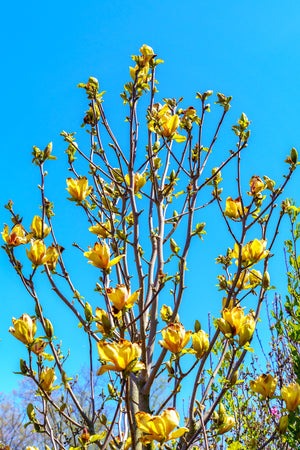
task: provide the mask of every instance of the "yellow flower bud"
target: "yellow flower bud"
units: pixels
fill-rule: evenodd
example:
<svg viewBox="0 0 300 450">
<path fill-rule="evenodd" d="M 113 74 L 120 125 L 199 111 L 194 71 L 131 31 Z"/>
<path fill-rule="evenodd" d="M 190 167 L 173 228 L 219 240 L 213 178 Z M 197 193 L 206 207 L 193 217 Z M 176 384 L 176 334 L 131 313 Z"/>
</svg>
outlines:
<svg viewBox="0 0 300 450">
<path fill-rule="evenodd" d="M 163 305 L 160 311 L 160 316 L 162 320 L 168 324 L 170 322 L 171 318 L 173 312 L 171 307 L 169 306 Z"/>
<path fill-rule="evenodd" d="M 141 188 L 145 185 L 146 181 L 146 175 L 142 175 L 138 173 L 135 173 L 134 176 L 134 193 L 137 194 Z M 128 174 L 125 175 L 125 180 L 128 186 L 130 186 L 130 178 Z"/>
<path fill-rule="evenodd" d="M 102 309 L 98 307 L 97 306 L 95 313 L 96 318 L 97 320 L 96 324 L 98 331 L 105 335 L 110 333 L 111 328 L 108 316 L 106 312 Z"/>
<path fill-rule="evenodd" d="M 233 336 L 237 335 L 238 334 L 244 319 L 244 313 L 243 309 L 239 306 L 235 306 L 235 307 L 231 309 L 226 309 L 228 308 L 223 309 L 222 314 L 223 318 L 221 319 L 217 319 L 217 323 L 219 328 L 224 335 L 229 334 Z"/>
<path fill-rule="evenodd" d="M 46 247 L 43 241 L 41 240 L 31 240 L 31 246 L 30 250 L 26 249 L 27 256 L 29 260 L 33 263 L 33 266 L 37 266 L 45 264 L 47 259 L 46 253 L 47 251 Z"/>
<path fill-rule="evenodd" d="M 195 351 L 196 356 L 198 359 L 202 358 L 207 351 L 209 347 L 209 345 L 208 334 L 203 331 L 204 330 L 200 330 L 196 333 L 193 333 L 192 336 L 193 345 L 192 346 Z"/>
<path fill-rule="evenodd" d="M 233 416 L 227 416 L 224 422 L 220 425 L 218 429 L 218 433 L 219 435 L 223 434 L 227 432 L 235 426 L 235 421 Z"/>
<path fill-rule="evenodd" d="M 104 239 L 110 237 L 111 235 L 111 225 L 109 221 L 105 222 L 107 223 L 100 223 L 96 225 L 89 228 L 89 231 L 99 236 Z"/>
<path fill-rule="evenodd" d="M 226 204 L 224 214 L 229 218 L 237 220 L 242 218 L 243 214 L 242 204 L 240 199 L 238 196 L 238 198 L 234 200 L 230 197 L 229 196 L 226 200 Z M 248 210 L 248 208 L 244 207 L 244 213 L 246 214 Z"/>
<path fill-rule="evenodd" d="M 42 387 L 48 394 L 51 393 L 53 384 L 57 377 L 55 375 L 55 370 L 56 369 L 47 367 L 43 369 L 39 376 L 39 381 Z"/>
<path fill-rule="evenodd" d="M 40 338 L 36 338 L 32 344 L 30 346 L 30 350 L 37 355 L 41 355 L 44 351 L 45 347 L 47 346 L 48 342 L 44 341 Z"/>
<path fill-rule="evenodd" d="M 255 176 L 252 176 L 249 183 L 250 187 L 250 192 L 248 192 L 248 195 L 254 196 L 258 193 L 265 189 L 265 185 L 264 183 L 259 176 L 253 175 Z"/>
<path fill-rule="evenodd" d="M 269 398 L 273 397 L 277 384 L 277 377 L 274 378 L 271 374 L 262 374 L 254 381 L 255 380 L 250 380 L 249 384 L 252 391 L 262 395 L 265 398 Z"/>
<path fill-rule="evenodd" d="M 55 269 L 58 261 L 59 255 L 57 250 L 55 246 L 53 245 L 49 247 L 48 246 L 46 253 L 44 264 L 46 264 L 51 272 L 53 272 Z"/>
<path fill-rule="evenodd" d="M 85 176 L 78 179 L 67 178 L 67 185 L 68 187 L 66 188 L 70 194 L 72 198 L 72 200 L 81 201 L 85 200 L 88 195 L 92 192 L 93 188 L 88 186 L 88 181 L 86 177 Z"/>
<path fill-rule="evenodd" d="M 239 331 L 238 333 L 239 337 L 239 344 L 240 346 L 244 346 L 247 342 L 249 342 L 253 335 L 255 328 L 255 322 L 254 317 L 252 313 L 249 313 L 249 314 L 245 316 Z"/>
<path fill-rule="evenodd" d="M 249 272 L 249 287 L 252 289 L 259 285 L 262 281 L 262 276 L 261 272 L 253 269 Z"/>
<path fill-rule="evenodd" d="M 294 382 L 295 383 L 291 383 L 287 386 L 283 386 L 281 390 L 281 395 L 286 404 L 286 408 L 290 411 L 295 411 L 295 410 L 298 406 L 300 403 L 300 387 L 298 383 Z"/>
<path fill-rule="evenodd" d="M 33 343 L 35 334 L 37 329 L 36 323 L 36 319 L 32 320 L 30 316 L 29 315 L 25 313 L 18 319 L 12 318 L 13 325 L 14 326 L 9 328 L 9 332 L 19 340 L 24 343 L 24 344 L 29 345 Z"/>
<path fill-rule="evenodd" d="M 171 323 L 161 331 L 163 340 L 158 342 L 160 345 L 173 353 L 177 354 L 182 351 L 189 341 L 193 331 L 185 331 L 185 329 L 181 323 Z"/>
<path fill-rule="evenodd" d="M 145 65 L 150 62 L 151 59 L 156 56 L 152 48 L 149 46 L 145 44 L 139 49 L 142 55 L 141 61 L 142 59 L 142 65 Z"/>
<path fill-rule="evenodd" d="M 89 259 L 89 263 L 98 268 L 103 269 L 108 269 L 119 262 L 124 255 L 118 256 L 110 261 L 110 251 L 109 247 L 105 242 L 103 245 L 98 242 L 96 242 L 92 250 L 89 248 L 90 250 L 84 253 L 84 256 Z"/>
<path fill-rule="evenodd" d="M 2 233 L 3 240 L 9 245 L 14 247 L 18 246 L 22 244 L 26 244 L 28 241 L 25 230 L 21 224 L 16 224 L 12 229 L 10 233 L 9 230 L 9 226 L 7 225 L 6 224 Z"/>
<path fill-rule="evenodd" d="M 37 216 L 34 216 L 30 229 L 32 231 L 34 239 L 40 239 L 44 238 L 48 236 L 51 230 L 51 227 L 47 226 L 45 222 L 43 222 L 42 218 L 36 215 Z"/>
<path fill-rule="evenodd" d="M 175 409 L 176 408 L 168 408 L 161 413 L 161 414 L 157 416 L 153 416 L 145 412 L 137 412 L 135 415 L 136 422 L 138 429 L 145 433 L 140 440 L 144 445 L 150 443 L 154 440 L 161 443 L 181 437 L 184 433 L 188 431 L 188 428 L 182 427 L 174 431 L 173 431 L 179 424 L 179 415 Z"/>
</svg>

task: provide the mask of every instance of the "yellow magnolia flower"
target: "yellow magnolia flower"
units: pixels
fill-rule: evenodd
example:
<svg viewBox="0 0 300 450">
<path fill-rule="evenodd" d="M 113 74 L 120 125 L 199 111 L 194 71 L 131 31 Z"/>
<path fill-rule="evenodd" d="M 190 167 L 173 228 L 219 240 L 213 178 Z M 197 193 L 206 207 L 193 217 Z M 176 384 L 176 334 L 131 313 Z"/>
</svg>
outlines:
<svg viewBox="0 0 300 450">
<path fill-rule="evenodd" d="M 9 332 L 19 340 L 24 343 L 24 344 L 29 345 L 33 343 L 35 334 L 37 329 L 36 323 L 36 319 L 32 320 L 30 316 L 26 313 L 25 313 L 18 319 L 12 318 L 13 325 L 14 326 L 9 328 Z"/>
<path fill-rule="evenodd" d="M 140 51 L 142 55 L 142 61 L 144 65 L 150 62 L 151 59 L 156 56 L 152 48 L 149 46 L 145 44 L 140 48 Z"/>
<path fill-rule="evenodd" d="M 209 347 L 209 345 L 208 334 L 202 330 L 200 330 L 197 332 L 192 334 L 192 340 L 193 344 L 192 346 L 196 353 L 195 354 L 198 359 L 202 358 L 207 351 Z"/>
<path fill-rule="evenodd" d="M 47 255 L 46 257 L 47 250 L 45 245 L 43 241 L 41 240 L 31 240 L 31 246 L 30 250 L 26 249 L 27 256 L 34 266 L 37 266 L 42 265 L 46 263 Z"/>
<path fill-rule="evenodd" d="M 250 286 L 248 282 L 249 280 L 249 273 L 245 270 L 241 272 L 237 281 L 236 286 L 237 289 L 248 289 Z M 233 278 L 233 280 L 229 280 L 228 279 L 227 284 L 230 288 L 232 286 L 236 278 L 236 274 Z"/>
<path fill-rule="evenodd" d="M 234 200 L 230 197 L 229 196 L 226 200 L 226 204 L 224 214 L 230 218 L 235 220 L 240 219 L 243 215 L 242 203 L 239 197 L 238 198 Z M 248 210 L 248 208 L 244 207 L 244 213 L 246 214 Z"/>
<path fill-rule="evenodd" d="M 111 343 L 100 341 L 97 343 L 97 347 L 100 359 L 107 362 L 112 364 L 103 364 L 99 370 L 98 369 L 97 375 L 101 375 L 105 372 L 109 370 L 124 372 L 124 371 L 131 372 L 140 370 L 145 368 L 143 363 L 138 360 L 141 355 L 141 346 L 137 343 L 133 343 L 133 344 L 129 341 L 124 339 L 120 339 L 119 343 Z"/>
<path fill-rule="evenodd" d="M 181 437 L 184 433 L 188 431 L 188 428 L 182 427 L 174 431 L 173 431 L 179 424 L 179 415 L 175 409 L 176 408 L 168 408 L 163 411 L 161 415 L 153 416 L 147 413 L 143 412 L 137 412 L 135 415 L 137 427 L 144 433 L 145 433 L 140 440 L 143 444 L 149 443 L 155 440 L 161 443 L 174 439 Z"/>
<path fill-rule="evenodd" d="M 180 124 L 180 117 L 176 114 L 172 115 L 169 106 L 166 104 L 163 106 L 158 103 L 154 105 L 151 112 L 154 119 L 148 123 L 148 128 L 155 133 L 166 138 L 173 139 L 178 142 L 182 142 L 186 140 L 185 137 L 178 134 L 177 130 Z"/>
<path fill-rule="evenodd" d="M 237 335 L 239 332 L 244 319 L 244 313 L 243 309 L 239 306 L 235 306 L 235 307 L 231 309 L 225 308 L 222 312 L 222 319 L 217 319 L 217 323 L 220 330 L 224 335 L 229 334 L 233 336 Z"/>
<path fill-rule="evenodd" d="M 164 304 L 161 309 L 160 312 L 160 316 L 163 321 L 167 323 L 169 323 L 173 312 L 171 307 Z"/>
<path fill-rule="evenodd" d="M 131 67 L 129 68 L 131 77 L 135 81 L 136 76 L 136 72 L 139 71 L 138 76 L 138 83 L 147 83 L 148 80 L 149 82 L 150 75 L 148 79 L 149 65 L 150 61 L 156 56 L 154 53 L 153 49 L 149 46 L 145 45 L 143 45 L 140 49 L 142 56 L 133 56 L 133 58 L 137 63 L 135 67 Z"/>
<path fill-rule="evenodd" d="M 223 434 L 227 432 L 235 426 L 235 420 L 233 416 L 226 416 L 225 421 L 219 426 L 218 431 L 218 435 Z"/>
<path fill-rule="evenodd" d="M 139 67 L 137 64 L 133 69 L 133 67 L 129 67 L 129 70 L 131 78 L 132 78 L 134 82 L 136 77 L 136 72 L 139 71 L 138 76 L 138 83 L 147 83 L 148 79 L 149 68 L 149 64 L 145 64 L 143 67 Z"/>
<path fill-rule="evenodd" d="M 104 239 L 109 237 L 110 235 L 111 237 L 111 225 L 109 221 L 105 222 L 107 223 L 101 223 L 91 227 L 89 227 L 89 231 L 92 233 L 97 235 Z"/>
<path fill-rule="evenodd" d="M 109 247 L 106 243 L 102 244 L 98 243 L 97 241 L 94 245 L 93 249 L 91 251 L 91 247 L 89 247 L 90 250 L 84 253 L 84 256 L 90 260 L 89 263 L 98 268 L 106 270 L 108 269 L 119 262 L 124 255 L 122 255 L 118 256 L 110 261 L 110 251 Z"/>
<path fill-rule="evenodd" d="M 277 384 L 277 377 L 274 377 L 270 374 L 262 374 L 255 380 L 250 380 L 249 384 L 252 391 L 262 395 L 265 398 L 269 398 L 273 397 Z"/>
<path fill-rule="evenodd" d="M 158 342 L 160 345 L 175 354 L 181 352 L 186 345 L 189 341 L 193 331 L 185 331 L 185 329 L 181 323 L 171 323 L 161 331 L 163 340 Z"/>
<path fill-rule="evenodd" d="M 249 287 L 252 289 L 259 285 L 262 281 L 263 278 L 261 272 L 253 269 L 249 272 Z"/>
<path fill-rule="evenodd" d="M 145 184 L 146 182 L 146 175 L 142 175 L 138 173 L 135 173 L 134 176 L 134 192 L 136 195 Z M 125 180 L 127 185 L 130 186 L 130 179 L 128 174 L 125 175 Z"/>
<path fill-rule="evenodd" d="M 263 239 L 259 240 L 255 239 L 247 243 L 242 249 L 242 258 L 241 256 L 242 263 L 247 265 L 254 264 L 258 262 L 264 258 L 270 253 L 266 249 L 267 241 Z M 232 258 L 239 259 L 239 248 L 238 244 L 235 244 L 234 248 L 231 254 Z"/>
<path fill-rule="evenodd" d="M 300 404 L 300 387 L 298 383 L 294 382 L 295 383 L 291 383 L 287 386 L 283 386 L 281 390 L 281 395 L 284 401 L 285 401 L 286 407 L 289 411 L 295 411 L 295 410 Z"/>
<path fill-rule="evenodd" d="M 7 225 L 6 224 L 2 233 L 3 240 L 9 245 L 16 247 L 22 244 L 26 244 L 28 241 L 25 230 L 21 224 L 16 224 L 12 229 L 10 233 L 9 230 L 9 226 Z"/>
<path fill-rule="evenodd" d="M 51 272 L 55 270 L 58 260 L 59 256 L 58 252 L 55 246 L 54 245 L 49 247 L 48 246 L 46 253 L 45 263 L 48 267 Z"/>
<path fill-rule="evenodd" d="M 97 320 L 96 324 L 98 331 L 105 335 L 109 333 L 111 328 L 110 325 L 109 319 L 107 313 L 102 309 L 98 307 L 97 307 L 95 311 L 95 315 Z"/>
<path fill-rule="evenodd" d="M 240 346 L 244 346 L 247 342 L 249 342 L 253 335 L 255 328 L 255 323 L 254 316 L 252 312 L 249 313 L 249 314 L 245 316 L 239 331 L 238 333 L 239 337 L 239 344 Z"/>
<path fill-rule="evenodd" d="M 33 237 L 37 239 L 41 239 L 47 237 L 49 234 L 51 230 L 51 227 L 47 226 L 45 222 L 43 222 L 42 218 L 36 215 L 34 217 L 31 225 L 30 228 L 33 233 Z M 42 229 L 43 231 L 43 237 L 42 234 Z"/>
<path fill-rule="evenodd" d="M 261 282 L 262 280 L 262 276 L 260 271 L 257 271 L 253 269 L 253 270 L 249 271 L 245 270 L 241 272 L 238 280 L 236 286 L 237 289 L 253 289 L 258 286 Z M 235 275 L 232 280 L 227 281 L 227 286 L 231 287 L 236 277 L 236 275 Z"/>
<path fill-rule="evenodd" d="M 68 187 L 66 188 L 70 194 L 73 200 L 80 201 L 81 201 L 85 200 L 88 195 L 92 192 L 93 188 L 88 186 L 88 181 L 86 177 L 85 176 L 78 179 L 75 179 L 69 178 L 65 181 L 67 181 L 67 185 Z"/>
<path fill-rule="evenodd" d="M 248 195 L 254 196 L 258 193 L 265 189 L 265 185 L 264 183 L 259 176 L 253 175 L 255 176 L 252 176 L 249 183 L 250 187 L 250 192 L 248 192 Z"/>
<path fill-rule="evenodd" d="M 52 389 L 53 384 L 57 377 L 55 375 L 55 370 L 56 369 L 47 367 L 43 369 L 39 376 L 39 381 L 43 389 L 48 393 L 49 393 L 53 390 Z"/>
<path fill-rule="evenodd" d="M 123 309 L 124 307 L 129 308 L 133 307 L 134 303 L 135 303 L 139 296 L 139 290 L 135 291 L 131 296 L 129 292 L 124 284 L 120 284 L 115 286 L 117 287 L 115 288 L 106 288 L 106 292 L 109 299 L 112 303 L 117 313 Z"/>
<path fill-rule="evenodd" d="M 48 342 L 45 341 L 40 338 L 36 338 L 32 344 L 30 346 L 30 350 L 37 355 L 41 355 L 44 351 L 45 347 L 47 346 Z"/>
</svg>

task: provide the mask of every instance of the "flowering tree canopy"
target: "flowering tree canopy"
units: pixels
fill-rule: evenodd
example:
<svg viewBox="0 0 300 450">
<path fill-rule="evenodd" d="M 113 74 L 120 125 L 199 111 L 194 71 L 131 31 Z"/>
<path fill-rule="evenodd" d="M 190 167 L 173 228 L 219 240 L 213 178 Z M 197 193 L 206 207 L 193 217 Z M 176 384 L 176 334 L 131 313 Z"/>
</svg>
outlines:
<svg viewBox="0 0 300 450">
<path fill-rule="evenodd" d="M 71 175 L 66 181 L 68 199 L 86 215 L 90 245 L 87 249 L 75 248 L 89 264 L 86 269 L 95 272 L 98 301 L 93 304 L 84 302 L 64 261 L 63 245 L 52 223 L 54 205 L 46 198 L 45 165 L 54 158 L 51 143 L 43 150 L 33 147 L 33 161 L 40 171 L 41 215 L 21 220 L 10 201 L 6 206 L 12 217 L 12 227 L 5 225 L 2 235 L 8 259 L 22 281 L 35 306 L 34 311 L 27 311 L 18 319 L 13 318 L 13 325 L 9 331 L 27 347 L 27 354 L 20 362 L 20 374 L 33 380 L 42 403 L 37 409 L 31 402 L 26 410 L 34 432 L 46 434 L 53 449 L 119 448 L 214 449 L 225 439 L 232 450 L 242 448 L 238 436 L 246 432 L 230 401 L 243 383 L 239 371 L 245 371 L 245 356 L 252 351 L 251 342 L 270 283 L 268 265 L 281 222 L 285 215 L 291 214 L 291 203 L 285 199 L 276 210 L 276 205 L 297 166 L 297 151 L 293 148 L 289 154 L 282 184 L 278 185 L 267 176 L 253 175 L 249 180 L 249 192 L 243 192 L 241 180 L 241 159 L 250 139 L 250 121 L 243 112 L 233 127 L 236 148 L 229 151 L 224 161 L 217 161 L 213 149 L 231 105 L 232 97 L 218 93 L 214 102 L 220 109 L 220 117 L 209 143 L 202 133 L 211 107 L 208 101 L 214 92 L 197 93 L 195 106 L 181 106 L 183 99 L 163 99 L 163 103 L 157 102 L 156 71 L 161 61 L 150 46 L 142 45 L 139 55 L 132 56 L 134 67 L 130 67 L 130 79 L 120 96 L 127 108 L 128 136 L 127 146 L 122 147 L 104 112 L 104 96 L 95 77 L 79 85 L 86 93 L 89 105 L 82 123 L 89 133 L 90 143 L 87 151 L 83 150 L 74 133 L 62 131 Z M 186 272 L 190 247 L 204 239 L 206 223 L 200 221 L 211 204 L 228 230 L 223 254 L 216 259 L 219 268 L 218 287 L 224 297 L 211 329 L 201 329 L 201 309 L 197 310 L 194 330 L 186 330 L 179 317 L 181 307 L 185 305 Z M 35 281 L 42 275 L 88 336 L 89 348 L 86 360 L 90 367 L 90 409 L 83 408 L 73 388 L 74 377 L 66 373 L 61 345 L 54 341 L 55 318 L 45 317 Z M 296 381 L 288 379 L 277 393 L 283 407 L 269 428 L 264 442 L 278 440 L 288 423 L 286 417 L 300 405 L 300 387 Z M 269 403 L 276 392 L 278 378 L 267 372 L 250 381 L 251 396 L 259 395 Z M 107 387 L 101 395 L 104 404 L 110 405 L 108 413 L 103 414 L 103 407 L 96 407 L 95 377 L 105 376 L 109 376 Z M 236 184 L 232 183 L 227 198 L 223 198 L 222 169 L 231 164 L 236 166 Z M 158 405 L 152 410 L 151 398 L 156 382 L 163 374 L 169 379 Z M 177 411 L 181 389 L 189 400 L 185 417 Z M 81 158 L 88 163 L 88 174 L 79 175 L 75 158 Z M 58 411 L 62 424 L 59 429 L 52 420 L 51 411 Z M 141 143 L 138 132 L 144 124 L 148 141 Z M 250 309 L 248 300 L 251 296 L 256 307 Z M 212 159 L 214 168 L 208 172 L 208 162 Z M 21 262 L 27 258 L 30 262 L 30 269 Z M 257 439 L 251 448 L 259 448 Z M 59 390 L 62 397 L 53 395 Z M 95 349 L 99 360 L 95 363 Z M 140 111 L 146 100 L 147 107 Z"/>
</svg>

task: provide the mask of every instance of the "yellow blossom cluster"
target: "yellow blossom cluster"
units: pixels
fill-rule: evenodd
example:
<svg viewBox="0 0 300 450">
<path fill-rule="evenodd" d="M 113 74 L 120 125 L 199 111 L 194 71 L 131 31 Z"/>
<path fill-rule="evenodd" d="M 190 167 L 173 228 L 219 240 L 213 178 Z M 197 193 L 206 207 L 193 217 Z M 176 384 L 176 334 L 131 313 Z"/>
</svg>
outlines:
<svg viewBox="0 0 300 450">
<path fill-rule="evenodd" d="M 239 336 L 239 345 L 244 346 L 251 339 L 255 329 L 255 321 L 254 316 L 252 312 L 245 316 L 243 308 L 236 306 L 231 309 L 226 308 L 222 310 L 222 318 L 217 319 L 217 323 L 220 330 L 226 337 L 231 338 L 235 336 Z"/>
<path fill-rule="evenodd" d="M 43 240 L 45 238 L 51 233 L 51 227 L 47 226 L 43 221 L 42 218 L 36 215 L 34 217 L 30 227 L 31 232 L 27 233 L 22 225 L 18 224 L 13 227 L 11 231 L 9 231 L 9 226 L 5 225 L 2 235 L 3 239 L 9 247 L 10 246 L 15 247 L 24 244 L 24 245 L 30 242 L 30 249 L 26 249 L 27 257 L 32 263 L 34 267 L 42 265 L 47 265 L 50 271 L 54 271 L 58 262 L 59 256 L 56 246 L 52 245 L 47 248 Z"/>
<path fill-rule="evenodd" d="M 178 115 L 171 112 L 170 107 L 166 104 L 162 105 L 157 103 L 152 106 L 151 115 L 152 119 L 148 122 L 148 128 L 153 132 L 165 138 L 169 139 L 173 139 L 178 142 L 182 142 L 187 139 L 183 136 L 178 134 L 178 130 L 180 123 L 180 119 Z"/>
<path fill-rule="evenodd" d="M 175 354 L 178 354 L 184 350 L 192 335 L 192 349 L 186 351 L 195 354 L 198 359 L 202 358 L 208 349 L 209 345 L 208 335 L 202 330 L 197 331 L 199 332 L 194 333 L 191 331 L 185 331 L 184 327 L 181 323 L 177 322 L 178 323 L 171 323 L 161 331 L 163 339 L 159 343 L 161 346 Z"/>
<path fill-rule="evenodd" d="M 238 260 L 241 254 L 241 261 L 242 265 L 246 265 L 249 266 L 254 264 L 265 258 L 270 252 L 266 249 L 267 241 L 263 239 L 259 240 L 255 239 L 243 246 L 241 250 L 238 244 L 235 244 L 234 248 L 231 254 L 231 258 L 235 258 Z"/>
<path fill-rule="evenodd" d="M 272 398 L 275 392 L 277 384 L 277 377 L 274 377 L 270 374 L 262 374 L 255 380 L 250 380 L 249 384 L 252 391 L 262 395 L 263 398 Z M 297 382 L 293 382 L 288 385 L 281 388 L 281 396 L 285 403 L 286 407 L 289 411 L 295 411 L 300 404 L 300 387 Z"/>
</svg>

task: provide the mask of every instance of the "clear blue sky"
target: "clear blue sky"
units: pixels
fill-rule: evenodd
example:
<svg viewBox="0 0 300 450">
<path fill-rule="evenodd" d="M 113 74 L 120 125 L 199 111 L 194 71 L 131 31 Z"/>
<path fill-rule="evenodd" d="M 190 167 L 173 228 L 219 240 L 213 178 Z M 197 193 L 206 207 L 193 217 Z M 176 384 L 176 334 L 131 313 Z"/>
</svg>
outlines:
<svg viewBox="0 0 300 450">
<path fill-rule="evenodd" d="M 74 215 L 74 206 L 66 200 L 65 181 L 67 176 L 65 146 L 59 134 L 62 130 L 78 131 L 87 105 L 82 91 L 75 88 L 79 82 L 86 82 L 91 74 L 100 80 L 101 89 L 107 91 L 104 107 L 115 131 L 123 122 L 126 112 L 119 95 L 128 79 L 128 67 L 131 63 L 130 55 L 137 53 L 143 43 L 150 45 L 165 62 L 158 70 L 160 97 L 185 97 L 185 107 L 196 103 L 195 94 L 209 89 L 233 96 L 232 108 L 225 124 L 227 131 L 216 149 L 222 153 L 223 147 L 233 148 L 235 141 L 229 129 L 243 111 L 250 117 L 252 134 L 244 164 L 245 186 L 252 174 L 266 175 L 278 180 L 284 166 L 283 161 L 293 145 L 299 149 L 299 106 L 300 102 L 299 77 L 299 21 L 300 5 L 298 0 L 283 1 L 273 0 L 247 2 L 211 0 L 187 1 L 185 7 L 182 1 L 91 1 L 87 3 L 77 1 L 23 2 L 18 0 L 12 5 L 6 2 L 2 7 L 0 34 L 2 43 L 0 80 L 2 105 L 1 112 L 2 188 L 0 192 L 0 206 L 12 198 L 17 212 L 24 216 L 25 226 L 29 226 L 34 215 L 39 213 L 38 171 L 31 163 L 32 145 L 43 148 L 52 140 L 58 161 L 49 164 L 48 197 L 56 203 L 55 223 L 61 231 L 58 239 L 65 248 L 74 241 L 73 232 L 79 240 L 85 226 L 80 213 Z M 191 264 L 197 266 L 189 272 L 190 304 L 180 315 L 187 328 L 192 327 L 194 318 L 189 314 L 192 307 L 197 313 L 197 318 L 205 323 L 209 305 L 216 316 L 220 306 L 220 295 L 215 287 L 217 270 L 213 259 L 233 243 L 225 233 L 224 239 L 216 240 L 215 236 L 221 232 L 212 215 L 208 215 L 208 240 L 191 251 Z M 7 333 L 12 316 L 18 317 L 25 312 L 33 313 L 33 307 L 13 269 L 8 267 L 6 255 L 3 251 L 0 255 L 1 272 L 0 277 L 1 288 L 0 351 L 1 362 L 0 391 L 15 388 L 18 377 L 11 372 L 17 371 L 19 358 L 25 356 L 23 346 Z M 66 350 L 75 342 L 79 345 L 74 364 L 80 366 L 81 351 L 86 350 L 86 343 L 81 343 L 77 329 L 72 337 L 66 322 L 73 320 L 58 303 L 55 297 L 40 285 L 50 320 L 59 314 L 63 319 L 54 333 L 64 340 Z M 279 236 L 278 256 L 273 265 L 272 283 L 284 291 L 284 271 L 282 243 L 287 234 L 287 226 Z M 96 275 L 90 268 L 83 279 L 76 279 L 84 295 L 85 284 L 94 283 Z M 299 173 L 292 182 L 286 196 L 292 196 L 299 202 Z M 9 222 L 9 214 L 3 209 L 0 214 L 1 224 Z M 236 194 L 230 193 L 230 179 L 226 184 L 228 196 Z M 88 244 L 86 236 L 80 242 L 84 247 Z M 74 268 L 76 278 L 80 272 Z M 201 294 L 199 299 L 199 281 Z"/>
</svg>

